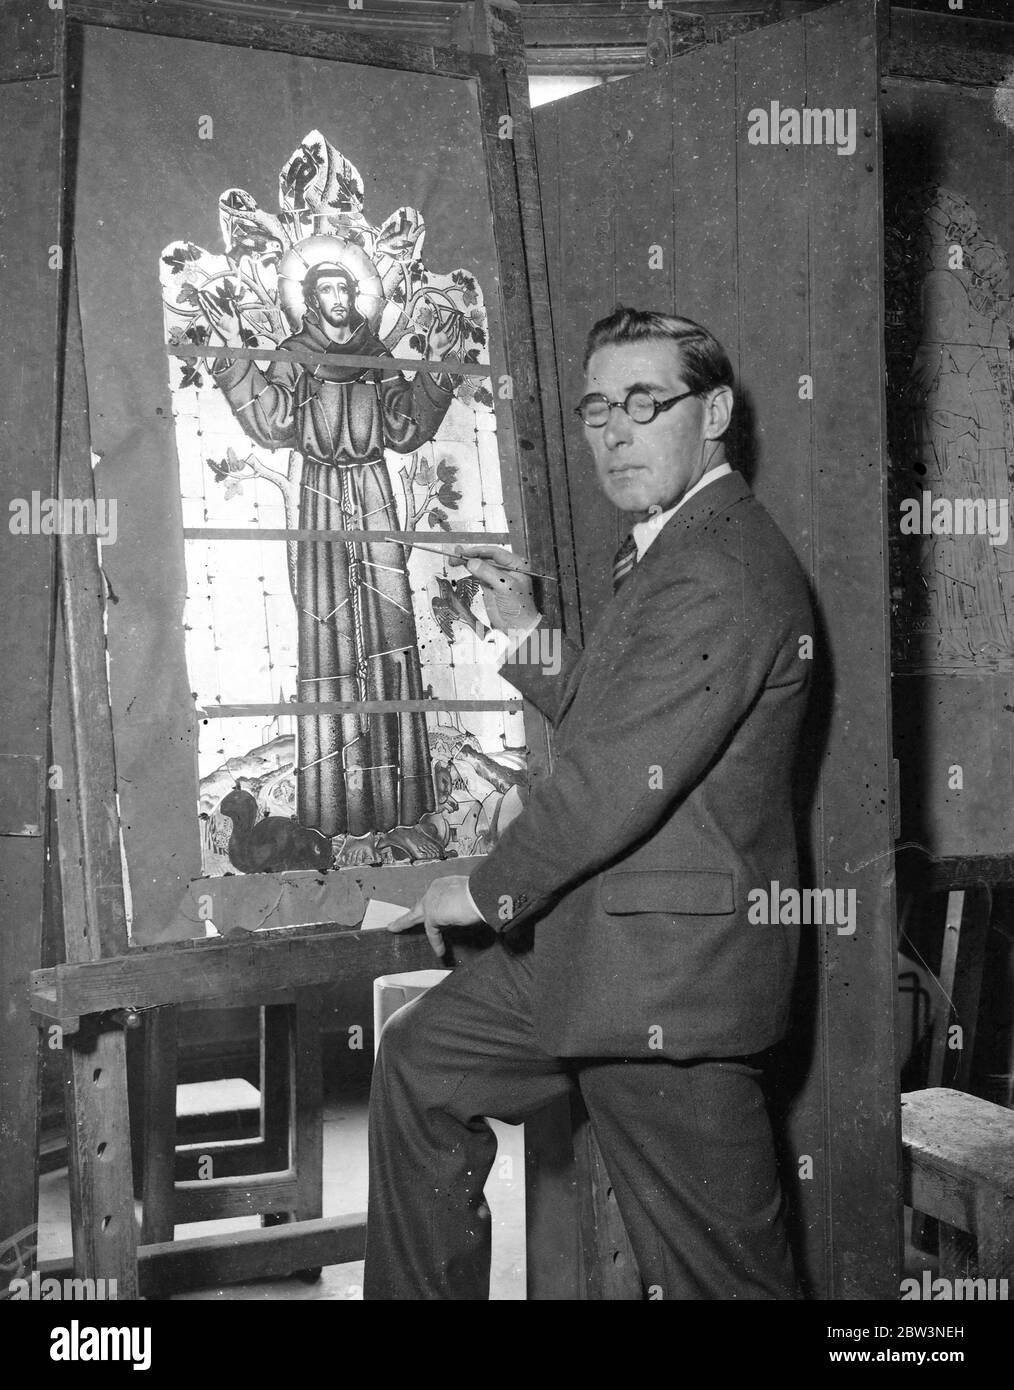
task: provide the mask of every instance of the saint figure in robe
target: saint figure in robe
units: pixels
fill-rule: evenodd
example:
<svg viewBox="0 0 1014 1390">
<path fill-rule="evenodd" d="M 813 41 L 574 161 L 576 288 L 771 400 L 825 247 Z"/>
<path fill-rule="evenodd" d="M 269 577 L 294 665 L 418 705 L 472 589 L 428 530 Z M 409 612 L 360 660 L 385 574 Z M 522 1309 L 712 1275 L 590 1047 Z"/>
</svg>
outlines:
<svg viewBox="0 0 1014 1390">
<path fill-rule="evenodd" d="M 298 614 L 298 698 L 301 703 L 418 700 L 424 696 L 405 549 L 400 544 L 357 537 L 355 533 L 397 531 L 399 519 L 384 450 L 409 453 L 433 438 L 451 402 L 455 383 L 452 375 L 419 371 L 413 382 L 382 360 L 391 356 L 356 305 L 360 286 L 336 238 L 334 258 L 317 260 L 302 277 L 303 325 L 279 345 L 317 359 L 274 360 L 264 371 L 251 359 L 223 355 L 212 363 L 212 375 L 245 432 L 262 447 L 298 451 L 298 527 L 322 538 L 296 542 L 293 592 Z M 395 845 L 413 858 L 439 857 L 439 847 L 416 823 L 435 808 L 425 714 L 393 711 L 375 714 L 332 712 L 298 717 L 297 821 L 331 836 L 348 836 L 339 864 L 377 862 L 378 850 Z M 242 345 L 240 312 L 209 295 L 200 297 L 212 327 L 225 348 Z M 436 317 L 427 336 L 425 358 L 443 359 L 455 343 L 455 330 Z"/>
</svg>

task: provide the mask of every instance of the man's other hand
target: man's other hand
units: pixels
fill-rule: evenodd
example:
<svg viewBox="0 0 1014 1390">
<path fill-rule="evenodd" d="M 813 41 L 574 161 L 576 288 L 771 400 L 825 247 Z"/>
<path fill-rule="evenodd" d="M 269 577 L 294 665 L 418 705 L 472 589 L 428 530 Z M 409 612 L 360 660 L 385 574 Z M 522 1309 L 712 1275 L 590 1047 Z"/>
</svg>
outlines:
<svg viewBox="0 0 1014 1390">
<path fill-rule="evenodd" d="M 450 557 L 450 565 L 464 566 L 483 585 L 483 596 L 490 623 L 501 632 L 523 631 L 532 627 L 542 616 L 534 600 L 531 576 L 523 572 L 523 560 L 502 546 L 481 545 L 458 546 L 458 555 Z"/>
<path fill-rule="evenodd" d="M 388 925 L 388 931 L 400 933 L 422 923 L 434 953 L 441 959 L 446 955 L 446 949 L 441 927 L 477 925 L 485 921 L 472 900 L 466 875 L 450 875 L 434 878 L 423 897 L 409 911 Z"/>
</svg>

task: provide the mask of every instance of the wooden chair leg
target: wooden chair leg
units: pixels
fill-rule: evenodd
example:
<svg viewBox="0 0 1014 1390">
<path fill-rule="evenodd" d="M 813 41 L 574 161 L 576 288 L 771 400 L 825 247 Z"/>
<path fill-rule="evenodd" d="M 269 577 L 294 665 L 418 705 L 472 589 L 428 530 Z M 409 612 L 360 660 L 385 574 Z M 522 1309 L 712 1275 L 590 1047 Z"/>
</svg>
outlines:
<svg viewBox="0 0 1014 1390">
<path fill-rule="evenodd" d="M 942 1084 L 948 1049 L 948 1033 L 950 1025 L 955 973 L 960 944 L 965 903 L 965 893 L 962 889 L 948 892 L 941 957 L 941 964 L 938 976 L 942 1000 L 938 1022 L 934 1029 L 927 1078 L 927 1088 L 939 1088 Z"/>
<path fill-rule="evenodd" d="M 323 1215 L 323 1095 L 321 1049 L 321 1007 L 319 990 L 301 988 L 298 992 L 293 1014 L 292 1047 L 293 1061 L 291 1094 L 294 1098 L 294 1121 L 293 1150 L 298 1192 L 296 1218 L 302 1220 L 317 1218 Z"/>
<path fill-rule="evenodd" d="M 320 1028 L 321 1012 L 319 991 L 311 989 L 297 990 L 296 1003 L 292 1010 L 291 1050 L 292 1060 L 292 1149 L 296 1178 L 296 1220 L 318 1219 L 323 1213 L 323 1093 Z M 305 1282 L 314 1283 L 322 1276 L 320 1266 L 295 1271 L 297 1277 Z"/>
<path fill-rule="evenodd" d="M 586 1276 L 586 1298 L 593 1300 L 620 1301 L 642 1301 L 643 1295 L 639 1272 L 601 1152 L 586 1112 L 576 1125 L 574 1141 L 579 1190 L 581 1197 L 581 1220 L 583 1259 Z"/>
<path fill-rule="evenodd" d="M 954 1020 L 962 1030 L 956 1073 L 950 1084 L 956 1089 L 967 1091 L 971 1083 L 971 1074 L 979 1011 L 986 951 L 992 912 L 992 891 L 985 885 L 968 892 L 961 934 L 961 945 L 956 962 L 952 997 Z"/>
<path fill-rule="evenodd" d="M 976 1270 L 994 1278 L 1014 1279 L 1014 1194 L 1008 1194 L 992 1188 L 976 1194 L 974 1221 L 977 1233 Z"/>
<path fill-rule="evenodd" d="M 173 1240 L 176 1166 L 176 1110 L 178 1067 L 178 1007 L 170 1005 L 148 1011 L 145 1017 L 144 1058 L 142 1211 L 141 1242 L 145 1245 Z"/>
<path fill-rule="evenodd" d="M 975 1241 L 968 1233 L 943 1222 L 932 1220 L 938 1232 L 938 1267 L 939 1275 L 952 1281 L 974 1277 L 976 1261 Z"/>
<path fill-rule="evenodd" d="M 68 1082 L 67 1101 L 68 1153 L 75 1274 L 87 1278 L 115 1280 L 117 1299 L 137 1298 L 137 1234 L 133 1202 L 124 1032 L 119 1027 L 85 1028 L 66 1042 L 64 1051 Z"/>
<path fill-rule="evenodd" d="M 575 1092 L 541 1111 L 525 1124 L 527 1269 L 528 1300 L 583 1300 L 640 1301 L 643 1297 L 639 1273 L 605 1166 L 580 1095 Z"/>
<path fill-rule="evenodd" d="M 264 1171 L 281 1171 L 289 1168 L 293 1160 L 292 1144 L 294 1131 L 292 1097 L 295 1072 L 294 1058 L 295 1008 L 293 1004 L 265 1005 L 261 1011 L 260 1061 L 262 1156 L 259 1166 Z"/>
<path fill-rule="evenodd" d="M 967 890 L 952 890 L 948 894 L 939 980 L 944 1002 L 933 1037 L 926 1089 L 936 1089 L 944 1085 L 967 1091 L 970 1081 L 986 947 L 992 910 L 992 891 L 983 884 Z M 968 1254 L 956 1234 L 947 1231 L 931 1217 L 915 1212 L 911 1231 L 913 1246 L 925 1252 L 939 1251 L 941 1272 L 945 1274 L 944 1265 L 965 1266 Z M 948 1060 L 956 1053 L 958 1058 L 951 1077 L 945 1077 Z M 952 1035 L 952 1027 L 960 1028 L 960 1035 Z"/>
<path fill-rule="evenodd" d="M 952 890 L 948 895 L 939 981 L 945 1003 L 941 1013 L 939 1026 L 935 1028 L 927 1078 L 927 1090 L 946 1085 L 963 1090 L 969 1085 L 981 988 L 986 942 L 989 930 L 992 904 L 992 892 L 984 885 L 964 890 Z M 953 1075 L 946 1078 L 947 1060 L 957 1052 L 957 1063 Z M 954 1047 L 951 1029 L 955 1025 L 961 1029 L 960 1047 Z"/>
<path fill-rule="evenodd" d="M 527 1298 L 532 1301 L 574 1301 L 583 1297 L 583 1279 L 576 1169 L 574 1159 L 570 1098 L 565 1096 L 526 1120 L 524 1125 L 525 1175 L 526 1270 Z"/>
</svg>

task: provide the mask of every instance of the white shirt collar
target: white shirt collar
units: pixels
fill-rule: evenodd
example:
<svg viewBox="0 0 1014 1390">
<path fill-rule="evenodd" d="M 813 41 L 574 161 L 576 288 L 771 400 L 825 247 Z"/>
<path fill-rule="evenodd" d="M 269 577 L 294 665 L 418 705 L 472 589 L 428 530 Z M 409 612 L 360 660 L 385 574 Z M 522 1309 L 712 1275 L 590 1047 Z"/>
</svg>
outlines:
<svg viewBox="0 0 1014 1390">
<path fill-rule="evenodd" d="M 661 530 L 677 511 L 697 493 L 710 484 L 733 471 L 731 465 L 726 462 L 705 473 L 697 483 L 687 491 L 676 505 L 669 509 L 650 516 L 644 521 L 634 524 L 631 531 L 637 550 L 637 558 L 639 562 Z"/>
</svg>

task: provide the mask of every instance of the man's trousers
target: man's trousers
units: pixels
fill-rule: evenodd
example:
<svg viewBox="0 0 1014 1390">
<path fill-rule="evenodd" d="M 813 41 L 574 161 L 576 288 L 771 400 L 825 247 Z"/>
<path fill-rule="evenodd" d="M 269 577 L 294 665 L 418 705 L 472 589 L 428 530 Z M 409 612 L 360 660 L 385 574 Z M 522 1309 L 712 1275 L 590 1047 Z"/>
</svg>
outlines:
<svg viewBox="0 0 1014 1390">
<path fill-rule="evenodd" d="M 485 1117 L 520 1123 L 576 1084 L 582 1093 L 637 1261 L 647 1299 L 791 1299 L 797 1296 L 783 1222 L 773 1142 L 758 1069 L 750 1060 L 562 1059 L 543 1052 L 535 1037 L 531 1002 L 534 958 L 496 945 L 466 963 L 393 1016 L 383 1031 L 370 1101 L 370 1176 L 364 1298 L 486 1300 L 489 1292 L 491 1219 L 482 1191 L 496 1155 L 496 1139 Z"/>
</svg>

